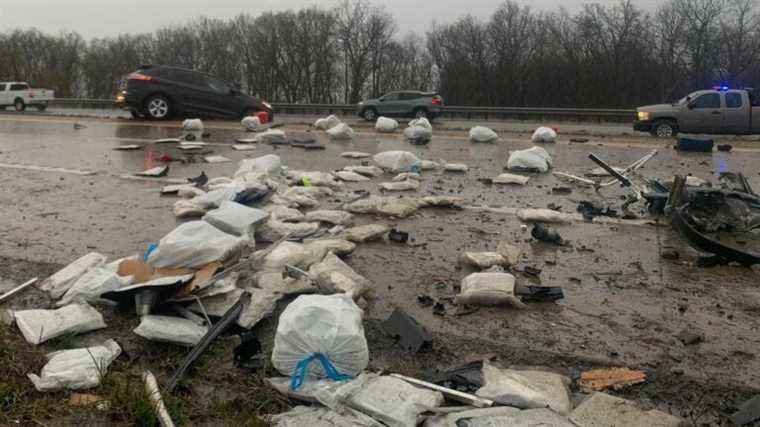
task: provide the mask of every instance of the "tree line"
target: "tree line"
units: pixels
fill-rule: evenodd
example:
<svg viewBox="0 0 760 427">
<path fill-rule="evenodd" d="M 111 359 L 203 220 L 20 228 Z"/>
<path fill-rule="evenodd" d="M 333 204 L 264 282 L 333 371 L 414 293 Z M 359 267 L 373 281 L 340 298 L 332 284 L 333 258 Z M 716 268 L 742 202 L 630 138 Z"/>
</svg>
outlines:
<svg viewBox="0 0 760 427">
<path fill-rule="evenodd" d="M 295 11 L 269 12 L 254 16 L 245 13 L 229 20 L 200 18 L 182 25 L 162 28 L 152 33 L 87 39 L 72 31 L 51 35 L 33 29 L 0 32 L 0 80 L 21 80 L 56 90 L 58 97 L 112 98 L 121 79 L 141 64 L 167 64 L 202 70 L 239 85 L 245 91 L 275 102 L 352 103 L 394 90 L 437 90 L 450 105 L 559 107 L 631 107 L 645 103 L 671 101 L 691 91 L 719 85 L 750 86 L 760 79 L 760 14 L 756 9 L 756 0 L 668 0 L 655 11 L 644 11 L 629 0 L 620 0 L 612 5 L 589 3 L 573 14 L 564 9 L 542 12 L 509 0 L 502 3 L 486 21 L 467 15 L 449 23 L 435 25 L 423 35 L 415 33 L 401 35 L 392 15 L 365 0 L 345 0 L 332 7 L 310 7 Z"/>
</svg>

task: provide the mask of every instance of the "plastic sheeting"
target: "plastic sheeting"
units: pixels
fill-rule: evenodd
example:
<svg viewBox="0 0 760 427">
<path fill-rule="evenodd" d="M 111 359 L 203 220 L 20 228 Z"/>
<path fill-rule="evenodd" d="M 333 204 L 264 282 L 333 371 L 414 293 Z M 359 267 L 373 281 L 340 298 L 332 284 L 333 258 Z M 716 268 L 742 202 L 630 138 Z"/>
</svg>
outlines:
<svg viewBox="0 0 760 427">
<path fill-rule="evenodd" d="M 488 361 L 484 361 L 483 370 L 484 385 L 476 392 L 477 396 L 483 397 L 505 405 L 526 409 L 543 408 L 547 407 L 562 415 L 568 415 L 572 409 L 568 387 L 569 379 L 556 373 L 540 371 L 521 371 L 505 369 L 500 369 L 492 365 Z"/>
<path fill-rule="evenodd" d="M 253 236 L 255 227 L 267 221 L 270 214 L 262 210 L 248 207 L 232 201 L 223 201 L 220 208 L 209 212 L 202 219 L 207 222 L 226 233 L 238 236 Z"/>
<path fill-rule="evenodd" d="M 105 375 L 109 366 L 121 353 L 121 347 L 111 338 L 101 345 L 78 349 L 66 350 L 54 352 L 47 355 L 48 362 L 43 368 L 39 376 L 31 373 L 27 375 L 37 390 L 42 392 L 62 389 L 79 390 L 98 386 Z"/>
<path fill-rule="evenodd" d="M 370 181 L 370 179 L 363 175 L 359 174 L 355 172 L 342 170 L 342 171 L 333 172 L 333 175 L 342 180 L 348 182 L 363 182 Z"/>
<path fill-rule="evenodd" d="M 510 154 L 507 166 L 509 170 L 546 173 L 552 166 L 552 159 L 546 150 L 540 147 L 533 147 L 529 149 L 515 151 Z"/>
<path fill-rule="evenodd" d="M 172 343 L 183 346 L 192 347 L 199 343 L 208 330 L 206 327 L 200 326 L 193 322 L 184 318 L 166 316 L 148 315 L 142 317 L 139 326 L 133 330 L 135 334 L 152 341 Z"/>
<path fill-rule="evenodd" d="M 381 189 L 387 191 L 416 191 L 420 189 L 420 184 L 418 180 L 412 179 L 407 179 L 407 180 L 395 182 L 387 182 L 379 184 Z"/>
<path fill-rule="evenodd" d="M 273 366 L 284 375 L 293 377 L 296 372 L 298 364 L 316 353 L 324 355 L 340 374 L 357 375 L 366 369 L 369 359 L 369 354 L 362 321 L 362 311 L 349 296 L 337 295 L 328 296 L 316 295 L 305 295 L 299 297 L 287 306 L 280 317 L 274 341 L 272 356 Z M 307 369 L 309 377 L 324 378 L 326 374 L 321 363 L 314 360 Z"/>
<path fill-rule="evenodd" d="M 159 241 L 157 248 L 148 257 L 147 262 L 156 268 L 180 268 L 184 267 L 193 268 L 200 267 L 215 261 L 224 261 L 236 255 L 247 240 L 236 237 L 223 232 L 204 221 L 192 221 L 180 225 Z"/>
<path fill-rule="evenodd" d="M 280 157 L 272 154 L 267 155 L 251 159 L 245 159 L 240 161 L 235 176 L 238 177 L 251 173 L 276 176 L 282 174 L 282 163 Z"/>
<path fill-rule="evenodd" d="M 260 143 L 266 143 L 271 144 L 284 143 L 286 140 L 286 135 L 284 131 L 277 129 L 270 129 L 266 131 L 259 134 L 255 137 L 255 140 Z"/>
<path fill-rule="evenodd" d="M 54 274 L 42 282 L 38 287 L 40 290 L 47 291 L 53 299 L 57 299 L 63 296 L 72 285 L 83 275 L 89 270 L 104 265 L 107 260 L 106 256 L 95 252 L 93 252 L 83 256 Z"/>
<path fill-rule="evenodd" d="M 371 281 L 360 275 L 338 257 L 330 251 L 320 263 L 312 265 L 309 270 L 309 275 L 323 291 L 332 292 L 344 293 L 350 296 L 354 299 L 358 298 L 369 290 L 371 286 Z"/>
<path fill-rule="evenodd" d="M 498 140 L 498 134 L 491 129 L 483 126 L 477 126 L 470 129 L 469 136 L 470 140 L 474 142 L 493 142 Z"/>
<path fill-rule="evenodd" d="M 318 210 L 305 213 L 304 221 L 311 222 L 322 222 L 337 225 L 345 225 L 350 224 L 353 220 L 353 215 L 350 213 L 338 210 Z"/>
<path fill-rule="evenodd" d="M 379 117 L 376 122 L 375 127 L 375 131 L 382 133 L 391 133 L 397 130 L 400 124 L 395 120 L 390 118 L 384 117 Z"/>
<path fill-rule="evenodd" d="M 79 334 L 107 327 L 102 316 L 97 310 L 86 304 L 73 304 L 54 310 L 23 310 L 14 312 L 14 317 L 17 325 L 27 342 L 36 345 L 57 337 L 68 334 Z"/>
<path fill-rule="evenodd" d="M 333 115 L 329 115 L 327 117 L 319 119 L 314 123 L 314 127 L 321 130 L 327 130 L 333 128 L 338 125 L 341 124 L 341 120 L 337 116 Z"/>
<path fill-rule="evenodd" d="M 381 168 L 394 173 L 411 172 L 415 166 L 420 167 L 421 163 L 420 159 L 410 152 L 404 151 L 387 151 L 376 154 L 373 158 L 374 162 Z M 357 170 L 353 170 L 358 173 L 362 173 Z"/>
<path fill-rule="evenodd" d="M 461 283 L 461 292 L 456 296 L 457 303 L 468 305 L 499 306 L 497 305 L 512 305 L 518 307 L 524 306 L 515 296 L 515 277 L 507 273 L 474 273 L 464 278 Z"/>
<path fill-rule="evenodd" d="M 69 289 L 63 297 L 63 298 L 55 304 L 60 307 L 75 302 L 87 302 L 95 300 L 105 293 L 118 290 L 131 284 L 133 280 L 131 277 L 120 277 L 116 272 L 106 268 L 99 267 L 90 270 L 78 279 Z"/>
</svg>

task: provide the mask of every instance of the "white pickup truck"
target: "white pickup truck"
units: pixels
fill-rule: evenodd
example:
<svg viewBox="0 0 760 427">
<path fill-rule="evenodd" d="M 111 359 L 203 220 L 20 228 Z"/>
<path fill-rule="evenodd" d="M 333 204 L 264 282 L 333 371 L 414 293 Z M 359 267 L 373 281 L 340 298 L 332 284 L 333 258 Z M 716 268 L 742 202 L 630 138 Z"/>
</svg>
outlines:
<svg viewBox="0 0 760 427">
<path fill-rule="evenodd" d="M 20 112 L 25 110 L 27 106 L 31 107 L 35 107 L 40 111 L 44 111 L 47 107 L 48 103 L 54 99 L 54 91 L 46 89 L 36 89 L 30 88 L 29 84 L 22 82 L 0 82 L 0 109 L 4 109 L 10 106 L 14 107 L 16 111 Z"/>
</svg>

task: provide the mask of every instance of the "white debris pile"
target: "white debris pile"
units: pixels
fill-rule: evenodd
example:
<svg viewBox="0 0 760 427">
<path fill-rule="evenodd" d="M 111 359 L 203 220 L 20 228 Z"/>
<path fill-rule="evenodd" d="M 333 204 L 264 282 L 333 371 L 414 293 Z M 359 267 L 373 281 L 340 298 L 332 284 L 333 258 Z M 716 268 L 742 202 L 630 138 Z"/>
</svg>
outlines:
<svg viewBox="0 0 760 427">
<path fill-rule="evenodd" d="M 557 138 L 557 133 L 554 129 L 547 127 L 538 127 L 534 132 L 532 136 L 532 143 L 552 143 L 556 142 Z"/>
<path fill-rule="evenodd" d="M 342 171 L 338 171 L 331 173 L 335 176 L 341 180 L 347 182 L 363 182 L 370 181 L 370 178 L 352 171 L 340 170 Z"/>
<path fill-rule="evenodd" d="M 63 389 L 78 390 L 95 387 L 100 384 L 110 365 L 121 353 L 122 349 L 114 340 L 110 339 L 100 345 L 77 349 L 57 351 L 47 355 L 48 363 L 43 367 L 39 376 L 31 373 L 27 375 L 37 390 L 43 392 Z"/>
<path fill-rule="evenodd" d="M 530 178 L 525 176 L 506 173 L 502 173 L 492 180 L 494 184 L 504 184 L 506 185 L 510 184 L 521 185 L 525 185 L 529 182 Z"/>
<path fill-rule="evenodd" d="M 404 131 L 405 138 L 416 143 L 425 143 L 430 141 L 432 137 L 433 129 L 427 118 L 421 118 L 410 121 L 407 128 Z"/>
<path fill-rule="evenodd" d="M 444 163 L 443 166 L 443 170 L 447 172 L 457 172 L 464 173 L 468 171 L 469 169 L 468 165 L 460 163 Z"/>
<path fill-rule="evenodd" d="M 131 277 L 120 277 L 116 272 L 104 267 L 98 267 L 90 270 L 79 278 L 56 304 L 59 307 L 67 305 L 76 302 L 90 302 L 99 299 L 102 294 L 120 289 L 127 286 L 131 285 L 133 280 Z"/>
<path fill-rule="evenodd" d="M 267 221 L 269 217 L 269 213 L 259 209 L 251 208 L 235 202 L 229 201 L 223 201 L 218 209 L 210 211 L 202 219 L 220 230 L 236 236 L 251 237 L 255 234 L 255 227 L 260 225 Z"/>
<path fill-rule="evenodd" d="M 473 142 L 485 142 L 483 143 L 492 142 L 498 140 L 498 134 L 490 128 L 482 126 L 476 126 L 470 129 L 469 135 L 469 139 Z"/>
<path fill-rule="evenodd" d="M 309 276 L 323 292 L 334 293 L 342 293 L 347 295 L 356 300 L 371 288 L 371 284 L 368 279 L 360 275 L 333 253 L 329 252 L 325 258 L 319 263 L 312 265 L 309 270 Z"/>
<path fill-rule="evenodd" d="M 399 123 L 395 120 L 390 118 L 384 117 L 379 117 L 376 122 L 375 127 L 376 131 L 382 133 L 392 133 L 396 131 L 399 127 Z"/>
<path fill-rule="evenodd" d="M 373 158 L 373 160 L 378 166 L 384 170 L 392 173 L 411 172 L 421 167 L 421 160 L 415 155 L 407 151 L 387 151 L 376 154 Z"/>
<path fill-rule="evenodd" d="M 89 270 L 99 267 L 105 264 L 107 259 L 106 256 L 98 253 L 93 252 L 83 256 L 65 267 L 48 278 L 42 281 L 38 287 L 40 290 L 47 291 L 53 299 L 57 299 L 63 296 L 76 281 Z"/>
<path fill-rule="evenodd" d="M 540 147 L 535 146 L 529 149 L 515 151 L 510 154 L 507 166 L 510 171 L 535 172 L 546 173 L 552 166 L 552 158 L 546 150 Z"/>
<path fill-rule="evenodd" d="M 402 181 L 387 182 L 379 184 L 381 189 L 387 191 L 415 191 L 419 190 L 420 186 L 420 181 L 413 179 L 406 179 Z"/>
<path fill-rule="evenodd" d="M 314 124 L 314 127 L 320 130 L 327 130 L 335 127 L 342 123 L 338 117 L 334 115 L 330 115 L 326 117 L 318 119 Z"/>
<path fill-rule="evenodd" d="M 188 267 L 193 268 L 202 266 L 215 261 L 224 261 L 238 254 L 242 246 L 246 243 L 246 239 L 230 235 L 218 229 L 205 221 L 192 221 L 180 225 L 160 240 L 156 248 L 148 255 L 147 262 L 155 267 L 168 267 L 175 268 Z"/>
<path fill-rule="evenodd" d="M 353 130 L 350 126 L 345 123 L 341 123 L 327 130 L 327 133 L 330 139 L 334 141 L 339 140 L 349 140 L 353 139 L 355 134 Z"/>
<path fill-rule="evenodd" d="M 249 132 L 259 132 L 264 130 L 269 129 L 269 125 L 263 124 L 258 116 L 248 116 L 243 118 L 241 122 L 243 129 Z"/>
</svg>

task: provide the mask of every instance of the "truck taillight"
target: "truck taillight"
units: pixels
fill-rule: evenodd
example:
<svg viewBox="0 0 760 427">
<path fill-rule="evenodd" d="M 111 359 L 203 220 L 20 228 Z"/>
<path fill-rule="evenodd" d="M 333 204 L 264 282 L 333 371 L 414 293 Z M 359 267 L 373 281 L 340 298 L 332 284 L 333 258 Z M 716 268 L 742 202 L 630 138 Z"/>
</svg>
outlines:
<svg viewBox="0 0 760 427">
<path fill-rule="evenodd" d="M 128 76 L 128 80 L 147 81 L 152 81 L 153 77 L 138 73 L 133 73 Z"/>
<path fill-rule="evenodd" d="M 443 102 L 442 98 L 438 97 L 434 97 L 433 99 L 432 97 L 432 105 L 442 105 L 443 103 Z"/>
</svg>

